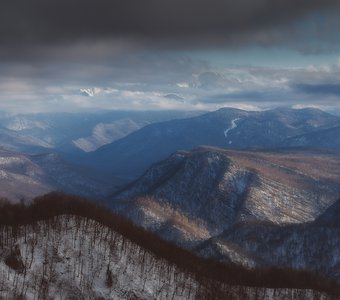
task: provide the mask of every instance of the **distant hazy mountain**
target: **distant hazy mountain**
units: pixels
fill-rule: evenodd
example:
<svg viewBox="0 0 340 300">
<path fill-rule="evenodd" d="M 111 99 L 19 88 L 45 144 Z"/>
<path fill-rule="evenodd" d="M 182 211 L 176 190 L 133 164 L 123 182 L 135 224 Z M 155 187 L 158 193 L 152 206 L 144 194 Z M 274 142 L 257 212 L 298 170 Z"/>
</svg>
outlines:
<svg viewBox="0 0 340 300">
<path fill-rule="evenodd" d="M 302 135 L 295 136 L 286 140 L 286 146 L 300 147 L 299 146 L 319 148 L 335 149 L 340 150 L 340 126 L 335 126 L 335 127 L 323 129 L 316 132 L 307 133 Z"/>
<path fill-rule="evenodd" d="M 73 140 L 73 144 L 80 149 L 86 152 L 94 151 L 99 147 L 112 142 L 125 136 L 134 131 L 139 129 L 148 124 L 146 121 L 139 121 L 131 119 L 122 119 L 109 123 L 99 123 L 93 128 L 90 136 L 80 138 Z"/>
<path fill-rule="evenodd" d="M 0 147 L 4 147 L 8 149 L 14 150 L 31 153 L 45 151 L 52 148 L 54 147 L 47 141 L 39 138 L 34 135 L 26 134 L 28 135 L 23 135 L 17 132 L 6 128 L 0 127 Z"/>
<path fill-rule="evenodd" d="M 53 190 L 57 190 L 69 193 L 91 198 L 95 200 L 99 200 L 106 197 L 115 190 L 115 185 L 118 184 L 118 185 L 122 184 L 120 180 L 105 173 L 101 172 L 97 172 L 94 170 L 65 161 L 59 154 L 53 153 L 49 153 L 45 154 L 35 155 L 29 157 L 31 161 L 40 167 L 44 172 L 44 180 L 48 181 Z"/>
<path fill-rule="evenodd" d="M 54 190 L 59 190 L 73 194 L 76 194 L 99 199 L 105 197 L 114 187 L 112 183 L 115 178 L 110 178 L 105 174 L 99 174 L 82 167 L 63 161 L 58 154 L 53 154 L 27 155 L 8 150 L 2 149 L 0 151 L 0 197 L 7 198 L 13 202 L 25 201 Z"/>
<path fill-rule="evenodd" d="M 318 270 L 340 281 L 340 233 L 338 227 L 332 227 L 334 223 L 325 229 L 316 219 L 321 219 L 323 214 L 329 214 L 328 210 L 340 197 L 340 152 L 294 151 L 240 151 L 211 148 L 203 148 L 192 152 L 178 152 L 167 159 L 154 165 L 137 181 L 115 195 L 112 200 L 111 205 L 115 210 L 162 237 L 173 241 L 202 255 L 247 266 L 281 266 L 305 269 Z M 310 226 L 297 225 L 315 221 Z M 323 251 L 326 258 L 321 259 Z"/>
<path fill-rule="evenodd" d="M 284 108 L 260 112 L 249 112 L 235 109 L 225 108 L 217 111 L 185 119 L 200 112 L 128 112 L 110 111 L 73 114 L 69 113 L 20 115 L 12 116 L 0 114 L 0 144 L 14 153 L 41 155 L 35 162 L 31 156 L 26 158 L 45 170 L 49 179 L 43 176 L 41 182 L 47 181 L 48 186 L 74 193 L 80 192 L 84 195 L 104 195 L 141 174 L 152 164 L 165 158 L 176 150 L 189 150 L 202 145 L 207 145 L 238 149 L 249 148 L 260 148 L 295 147 L 299 146 L 314 147 L 339 148 L 339 138 L 340 118 L 315 109 L 294 110 Z M 92 152 L 86 153 L 83 151 L 91 151 L 104 144 L 111 142 L 115 141 Z M 60 153 L 60 155 L 46 154 L 51 152 Z M 173 119 L 169 121 L 161 122 L 158 121 Z"/>
<path fill-rule="evenodd" d="M 28 156 L 7 150 L 1 149 L 0 152 L 0 197 L 9 199 L 15 201 L 31 199 L 36 196 L 49 192 L 53 189 L 46 178 L 44 170 L 34 163 Z"/>
<path fill-rule="evenodd" d="M 89 113 L 50 113 L 15 115 L 0 113 L 0 145 L 3 149 L 0 154 L 3 163 L 0 166 L 0 171 L 3 175 L 0 185 L 1 189 L 0 196 L 7 197 L 12 200 L 28 199 L 52 190 L 57 190 L 89 197 L 102 198 L 119 186 L 127 182 L 108 174 L 102 170 L 98 171 L 85 167 L 81 167 L 75 163 L 84 151 L 91 151 L 102 145 L 122 137 L 135 130 L 153 122 L 196 115 L 201 112 L 182 112 L 172 111 L 150 112 L 104 111 Z M 67 155 L 72 158 L 66 161 L 61 157 Z M 16 168 L 12 166 L 20 164 L 27 167 Z M 28 167 L 33 170 L 35 172 L 27 172 Z"/>
<path fill-rule="evenodd" d="M 340 126 L 340 118 L 316 109 L 303 109 L 299 110 L 284 108 L 258 112 L 249 112 L 235 109 L 226 108 L 189 119 L 173 120 L 149 125 L 115 142 L 100 148 L 86 157 L 86 161 L 97 167 L 108 170 L 119 176 L 129 176 L 134 177 L 141 174 L 151 164 L 165 158 L 176 150 L 189 150 L 202 145 L 208 145 L 234 149 L 257 148 L 264 149 L 291 146 L 296 146 L 290 141 L 295 137 L 305 134 L 313 135 L 319 132 Z M 300 146 L 309 146 L 300 142 Z M 328 143 L 333 143 L 331 136 Z"/>
<path fill-rule="evenodd" d="M 167 111 L 144 111 L 138 112 L 130 111 L 94 111 L 96 112 L 76 113 L 50 113 L 28 114 L 14 115 L 0 114 L 0 145 L 14 150 L 32 153 L 40 153 L 47 149 L 53 149 L 57 151 L 67 152 L 84 151 L 92 151 L 103 145 L 110 143 L 148 124 L 155 122 L 165 121 L 170 119 L 185 118 L 201 114 L 203 112 Z"/>
</svg>

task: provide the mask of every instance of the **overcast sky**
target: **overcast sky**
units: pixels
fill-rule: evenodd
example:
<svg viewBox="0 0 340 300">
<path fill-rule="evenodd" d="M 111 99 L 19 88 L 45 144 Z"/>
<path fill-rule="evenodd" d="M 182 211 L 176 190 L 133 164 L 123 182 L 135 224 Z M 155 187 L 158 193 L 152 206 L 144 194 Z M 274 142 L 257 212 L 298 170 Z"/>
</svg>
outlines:
<svg viewBox="0 0 340 300">
<path fill-rule="evenodd" d="M 15 112 L 74 111 L 101 109 L 188 109 L 212 110 L 225 106 L 230 106 L 248 109 L 260 109 L 286 105 L 297 107 L 312 106 L 328 109 L 340 107 L 340 10 L 339 1 L 317 0 L 148 0 L 2 0 L 0 6 L 0 110 Z"/>
</svg>

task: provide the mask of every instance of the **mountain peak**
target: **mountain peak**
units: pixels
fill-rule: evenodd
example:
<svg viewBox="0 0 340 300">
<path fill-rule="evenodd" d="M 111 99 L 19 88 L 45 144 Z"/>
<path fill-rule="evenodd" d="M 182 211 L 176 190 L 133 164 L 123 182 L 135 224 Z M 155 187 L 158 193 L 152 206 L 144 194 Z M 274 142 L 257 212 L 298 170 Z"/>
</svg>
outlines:
<svg viewBox="0 0 340 300">
<path fill-rule="evenodd" d="M 115 176 L 128 177 L 135 177 L 142 174 L 148 166 L 167 157 L 178 149 L 191 150 L 203 145 L 207 145 L 232 149 L 271 149 L 290 146 L 291 138 L 320 131 L 324 129 L 333 128 L 340 125 L 340 117 L 333 116 L 315 109 L 298 110 L 290 108 L 281 108 L 265 111 L 248 111 L 232 108 L 223 108 L 216 111 L 190 118 L 150 124 L 121 139 L 109 144 L 86 156 L 86 162 L 100 167 L 111 172 L 115 172 Z M 299 146 L 304 146 L 303 139 L 299 139 Z M 337 149 L 338 145 L 334 144 L 331 148 Z M 336 140 L 335 135 L 331 140 Z"/>
</svg>

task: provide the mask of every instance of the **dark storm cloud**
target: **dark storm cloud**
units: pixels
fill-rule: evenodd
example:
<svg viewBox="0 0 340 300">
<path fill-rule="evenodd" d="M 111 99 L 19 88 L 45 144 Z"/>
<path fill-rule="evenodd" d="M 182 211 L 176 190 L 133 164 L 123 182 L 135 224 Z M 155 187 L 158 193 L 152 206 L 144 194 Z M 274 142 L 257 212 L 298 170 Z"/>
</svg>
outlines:
<svg viewBox="0 0 340 300">
<path fill-rule="evenodd" d="M 296 90 L 296 91 L 308 94 L 315 95 L 319 95 L 340 96 L 340 84 L 297 84 L 292 87 Z"/>
<path fill-rule="evenodd" d="M 11 60 L 3 62 L 0 61 L 0 82 L 2 77 L 8 78 L 21 78 L 27 80 L 39 82 L 43 85 L 47 84 L 51 82 L 56 85 L 62 85 L 69 84 L 91 86 L 111 86 L 119 84 L 139 84 L 138 89 L 149 89 L 154 85 L 172 85 L 182 82 L 186 82 L 190 83 L 194 80 L 192 74 L 198 73 L 210 67 L 206 62 L 192 59 L 188 57 L 165 54 L 159 55 L 156 53 L 130 53 L 127 51 L 110 56 L 96 57 L 92 62 L 93 56 L 79 58 L 63 51 L 61 55 L 51 54 L 47 54 L 42 53 L 33 59 L 16 62 Z M 84 52 L 82 48 L 78 48 L 79 55 Z M 69 48 L 70 52 L 74 52 Z"/>
<path fill-rule="evenodd" d="M 156 0 L 28 0 L 6 0 L 1 2 L 0 9 L 0 41 L 2 45 L 11 44 L 14 50 L 18 44 L 24 45 L 57 43 L 78 40 L 104 39 L 122 37 L 129 37 L 133 39 L 144 39 L 158 41 L 198 40 L 202 43 L 201 37 L 222 38 L 227 39 L 249 34 L 257 30 L 279 26 L 289 23 L 302 16 L 323 9 L 331 9 L 339 2 L 335 0 L 296 0 L 292 1 L 274 0 Z M 18 50 L 24 51 L 26 49 L 22 48 Z"/>
<path fill-rule="evenodd" d="M 221 104 L 226 103 L 231 101 L 235 101 L 244 100 L 250 102 L 257 102 L 266 101 L 268 100 L 268 96 L 266 93 L 257 91 L 251 91 L 247 92 L 228 93 L 213 95 L 208 97 L 202 98 L 195 100 L 197 103 L 210 104 Z"/>
<path fill-rule="evenodd" d="M 338 66 L 324 70 L 257 68 L 257 50 L 251 59 L 245 58 L 245 63 L 254 62 L 254 66 L 232 67 L 225 71 L 218 55 L 214 57 L 214 49 L 231 56 L 242 47 L 251 49 L 260 46 L 273 46 L 284 54 L 287 48 L 308 53 L 330 52 L 340 48 L 340 41 L 337 30 L 340 26 L 339 0 L 115 0 L 2 0 L 0 6 L 0 106 L 12 111 L 29 109 L 35 111 L 97 107 L 104 108 L 162 108 L 205 109 L 228 103 L 256 102 L 285 101 L 297 95 L 303 99 L 316 98 L 309 91 L 311 87 L 301 86 L 291 87 L 290 82 L 309 83 L 333 83 L 338 81 L 340 72 Z M 92 87 L 100 91 L 91 97 L 83 97 L 81 91 L 91 91 Z M 267 61 L 275 65 L 276 59 L 269 56 Z M 201 49 L 207 55 L 199 56 Z"/>
</svg>

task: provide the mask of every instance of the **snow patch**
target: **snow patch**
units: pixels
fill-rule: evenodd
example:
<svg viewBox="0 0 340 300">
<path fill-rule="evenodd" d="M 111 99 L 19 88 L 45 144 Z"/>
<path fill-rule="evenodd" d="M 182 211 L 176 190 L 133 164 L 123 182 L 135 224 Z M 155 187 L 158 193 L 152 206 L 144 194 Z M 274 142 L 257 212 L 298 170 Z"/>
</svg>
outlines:
<svg viewBox="0 0 340 300">
<path fill-rule="evenodd" d="M 232 120 L 231 123 L 231 127 L 228 127 L 224 132 L 224 136 L 227 138 L 229 132 L 237 127 L 236 121 L 237 122 L 239 119 L 240 121 L 240 118 L 236 118 Z M 230 144 L 233 142 L 229 141 L 229 145 Z"/>
</svg>

